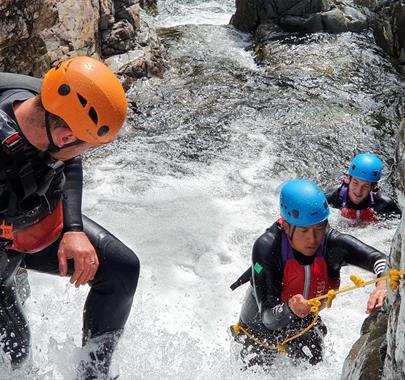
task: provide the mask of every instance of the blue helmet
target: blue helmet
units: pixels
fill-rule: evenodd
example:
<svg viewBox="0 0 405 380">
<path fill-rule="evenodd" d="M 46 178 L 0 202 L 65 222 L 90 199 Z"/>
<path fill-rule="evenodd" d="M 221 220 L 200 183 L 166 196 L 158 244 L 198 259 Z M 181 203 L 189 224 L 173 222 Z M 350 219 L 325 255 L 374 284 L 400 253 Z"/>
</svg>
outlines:
<svg viewBox="0 0 405 380">
<path fill-rule="evenodd" d="M 304 227 L 314 225 L 322 222 L 328 219 L 330 213 L 327 200 L 325 195 L 317 185 L 311 181 L 304 179 L 295 179 L 297 180 L 288 181 L 282 186 L 280 196 L 280 205 L 281 215 L 288 224 L 300 227 Z"/>
<path fill-rule="evenodd" d="M 368 153 L 362 153 L 357 155 L 356 155 L 349 167 L 349 175 L 358 179 L 373 183 L 378 182 L 381 177 L 382 169 L 382 161 L 376 156 L 372 154 Z"/>
</svg>

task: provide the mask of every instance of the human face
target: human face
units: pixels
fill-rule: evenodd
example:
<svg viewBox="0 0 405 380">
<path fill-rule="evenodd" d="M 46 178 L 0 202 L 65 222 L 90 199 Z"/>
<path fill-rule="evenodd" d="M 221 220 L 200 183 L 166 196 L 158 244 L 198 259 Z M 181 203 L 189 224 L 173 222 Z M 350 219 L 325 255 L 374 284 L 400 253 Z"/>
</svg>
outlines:
<svg viewBox="0 0 405 380">
<path fill-rule="evenodd" d="M 323 238 L 325 237 L 328 224 L 324 222 L 318 224 L 304 227 L 295 227 L 286 223 L 282 224 L 286 233 L 292 248 L 306 256 L 313 256 L 316 252 L 320 246 Z"/>
<path fill-rule="evenodd" d="M 370 182 L 362 180 L 352 177 L 349 183 L 349 189 L 348 194 L 349 198 L 353 203 L 357 205 L 359 204 L 368 197 L 373 188 L 373 184 Z"/>
</svg>

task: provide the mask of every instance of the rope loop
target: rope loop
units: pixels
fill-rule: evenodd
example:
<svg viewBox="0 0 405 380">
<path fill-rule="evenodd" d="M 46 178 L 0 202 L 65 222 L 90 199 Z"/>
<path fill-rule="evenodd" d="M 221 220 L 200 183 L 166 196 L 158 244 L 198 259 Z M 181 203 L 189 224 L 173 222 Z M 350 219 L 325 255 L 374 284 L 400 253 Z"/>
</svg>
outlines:
<svg viewBox="0 0 405 380">
<path fill-rule="evenodd" d="M 388 275 L 390 279 L 390 283 L 389 285 L 392 290 L 394 290 L 398 288 L 401 278 L 401 271 L 394 269 L 393 269 L 389 271 Z"/>
<path fill-rule="evenodd" d="M 257 338 L 252 334 L 243 326 L 241 324 L 237 323 L 231 327 L 236 335 L 244 334 L 258 345 L 270 350 L 282 352 L 286 353 L 286 345 L 291 341 L 303 335 L 314 326 L 318 319 L 319 315 L 319 310 L 322 304 L 321 300 L 326 300 L 326 306 L 330 308 L 334 299 L 335 299 L 337 295 L 354 290 L 358 288 L 382 281 L 390 280 L 390 288 L 394 290 L 398 288 L 401 280 L 404 280 L 405 270 L 392 269 L 387 273 L 389 274 L 366 282 L 361 277 L 354 275 L 350 276 L 351 281 L 356 285 L 354 286 L 346 287 L 340 290 L 335 291 L 334 289 L 329 290 L 327 294 L 307 300 L 307 304 L 311 305 L 310 312 L 315 315 L 313 321 L 305 328 L 300 332 L 293 336 L 286 339 L 280 344 L 276 346 L 275 344 L 270 345 L 265 342 Z"/>
<path fill-rule="evenodd" d="M 354 283 L 356 287 L 364 287 L 366 283 L 361 277 L 355 275 L 351 275 L 350 278 L 350 280 Z"/>
</svg>

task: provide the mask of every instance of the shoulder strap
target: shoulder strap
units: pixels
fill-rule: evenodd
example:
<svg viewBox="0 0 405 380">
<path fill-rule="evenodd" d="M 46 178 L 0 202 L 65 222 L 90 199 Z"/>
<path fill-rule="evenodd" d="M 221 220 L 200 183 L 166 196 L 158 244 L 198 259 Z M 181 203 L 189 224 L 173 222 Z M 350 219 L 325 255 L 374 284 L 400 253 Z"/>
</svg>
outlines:
<svg viewBox="0 0 405 380">
<path fill-rule="evenodd" d="M 0 72 L 0 90 L 18 89 L 22 89 L 29 90 L 34 92 L 39 93 L 42 85 L 42 79 L 20 74 L 8 73 Z"/>
<path fill-rule="evenodd" d="M 375 200 L 376 192 L 371 191 L 369 195 L 369 204 L 371 208 L 373 208 L 375 204 Z"/>
<path fill-rule="evenodd" d="M 0 110 L 0 143 L 2 144 L 5 151 L 7 154 L 11 150 L 15 149 L 15 145 L 21 140 L 21 138 L 18 132 L 18 129 L 13 119 L 10 118 L 4 111 Z"/>
<path fill-rule="evenodd" d="M 33 169 L 30 161 L 26 159 L 25 150 L 25 144 L 23 139 L 20 135 L 14 121 L 4 112 L 0 110 L 0 141 L 2 151 L 11 159 L 3 163 L 5 171 L 5 176 L 15 192 L 17 193 L 20 199 L 24 198 L 34 193 L 37 189 L 37 184 L 34 175 Z M 9 211 L 13 212 L 15 205 L 11 206 L 9 204 Z"/>
<path fill-rule="evenodd" d="M 348 186 L 346 183 L 343 183 L 339 192 L 339 199 L 342 203 L 343 206 L 345 206 L 347 202 Z"/>
<path fill-rule="evenodd" d="M 286 233 L 283 231 L 280 233 L 282 234 L 281 239 L 281 258 L 283 266 L 285 266 L 286 262 L 290 259 L 294 258 L 293 251 L 292 253 L 292 248 L 288 240 Z"/>
</svg>

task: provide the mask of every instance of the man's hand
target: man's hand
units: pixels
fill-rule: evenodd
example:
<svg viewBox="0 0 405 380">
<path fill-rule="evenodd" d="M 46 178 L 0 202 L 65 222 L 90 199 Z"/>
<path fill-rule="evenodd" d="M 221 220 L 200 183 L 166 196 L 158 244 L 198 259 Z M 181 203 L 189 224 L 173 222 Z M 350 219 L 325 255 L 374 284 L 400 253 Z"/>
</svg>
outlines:
<svg viewBox="0 0 405 380">
<path fill-rule="evenodd" d="M 66 276 L 68 267 L 67 263 L 67 259 L 74 259 L 74 272 L 70 280 L 71 283 L 78 287 L 85 284 L 89 281 L 94 279 L 96 273 L 99 265 L 98 257 L 94 248 L 84 232 L 65 232 L 61 241 L 58 253 L 60 276 Z"/>
<path fill-rule="evenodd" d="M 376 286 L 376 288 L 370 296 L 367 304 L 367 308 L 366 313 L 369 314 L 377 307 L 381 307 L 383 305 L 384 301 L 387 296 L 387 290 L 386 281 L 379 281 Z"/>
<path fill-rule="evenodd" d="M 292 297 L 288 300 L 288 305 L 291 310 L 297 317 L 302 318 L 306 317 L 310 312 L 310 310 L 311 306 L 308 304 L 306 299 L 301 294 L 297 294 Z"/>
</svg>

